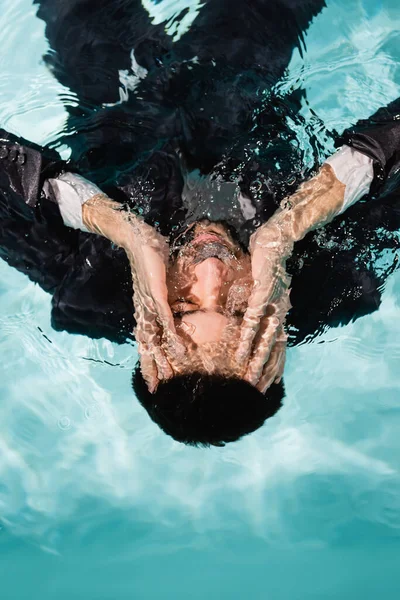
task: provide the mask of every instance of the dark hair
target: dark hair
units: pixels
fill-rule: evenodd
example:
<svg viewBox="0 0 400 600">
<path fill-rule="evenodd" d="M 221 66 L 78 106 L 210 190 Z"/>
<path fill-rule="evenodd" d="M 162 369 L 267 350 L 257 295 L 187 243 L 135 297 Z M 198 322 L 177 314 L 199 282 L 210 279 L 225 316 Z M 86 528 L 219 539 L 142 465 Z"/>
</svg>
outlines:
<svg viewBox="0 0 400 600">
<path fill-rule="evenodd" d="M 282 405 L 284 394 L 284 383 L 272 384 L 264 395 L 248 382 L 237 378 L 230 378 L 219 375 L 210 375 L 195 373 L 176 376 L 169 380 L 160 383 L 155 393 L 151 394 L 138 366 L 133 374 L 132 384 L 135 394 L 152 419 L 166 433 L 175 439 L 188 445 L 197 446 L 223 445 L 228 442 L 235 441 L 261 427 L 266 419 L 274 415 Z"/>
</svg>

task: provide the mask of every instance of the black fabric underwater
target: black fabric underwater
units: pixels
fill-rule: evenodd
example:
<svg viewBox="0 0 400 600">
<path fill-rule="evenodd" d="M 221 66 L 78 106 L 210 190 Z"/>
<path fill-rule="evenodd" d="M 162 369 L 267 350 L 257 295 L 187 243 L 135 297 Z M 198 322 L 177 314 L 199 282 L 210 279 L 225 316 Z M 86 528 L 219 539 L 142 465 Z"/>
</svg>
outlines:
<svg viewBox="0 0 400 600">
<path fill-rule="evenodd" d="M 288 121 L 297 121 L 302 92 L 280 99 L 270 90 L 283 74 L 295 46 L 302 47 L 302 33 L 325 3 L 320 1 L 283 0 L 228 3 L 214 0 L 206 2 L 189 31 L 175 44 L 162 26 L 154 25 L 139 0 L 38 0 L 40 17 L 46 21 L 46 32 L 52 48 L 47 60 L 57 78 L 77 96 L 79 105 L 69 107 L 68 133 L 64 141 L 72 147 L 72 162 L 65 166 L 91 179 L 117 200 L 142 213 L 166 235 L 185 225 L 187 216 L 180 197 L 186 168 L 231 179 L 239 176 L 241 189 L 257 203 L 257 216 L 238 233 L 247 238 L 258 224 L 266 221 L 284 196 L 291 193 L 322 159 L 324 151 L 309 133 L 316 164 L 306 168 Z M 130 336 L 134 325 L 130 273 L 124 253 L 100 237 L 64 228 L 57 207 L 39 195 L 44 179 L 64 166 L 55 152 L 3 134 L 6 155 L 19 142 L 29 161 L 11 167 L 7 160 L 0 159 L 0 251 L 3 258 L 53 294 L 52 320 L 54 328 L 122 341 Z M 309 234 L 297 247 L 288 267 L 293 274 L 292 297 L 293 309 L 289 315 L 290 343 L 296 343 L 330 325 L 336 326 L 378 308 L 384 282 L 395 263 L 395 226 L 399 224 L 400 200 L 396 191 L 398 166 L 397 128 L 398 104 L 394 103 L 360 126 L 361 134 L 355 128 L 346 134 L 346 142 L 373 156 L 385 176 L 378 189 L 381 200 L 358 204 L 322 231 Z M 132 76 L 132 56 L 147 73 L 134 90 L 127 90 L 122 102 L 119 72 L 124 69 Z M 255 157 L 254 148 L 261 141 L 263 151 Z M 368 127 L 376 122 L 385 123 L 386 129 Z M 377 266 L 385 253 L 386 267 Z"/>
</svg>

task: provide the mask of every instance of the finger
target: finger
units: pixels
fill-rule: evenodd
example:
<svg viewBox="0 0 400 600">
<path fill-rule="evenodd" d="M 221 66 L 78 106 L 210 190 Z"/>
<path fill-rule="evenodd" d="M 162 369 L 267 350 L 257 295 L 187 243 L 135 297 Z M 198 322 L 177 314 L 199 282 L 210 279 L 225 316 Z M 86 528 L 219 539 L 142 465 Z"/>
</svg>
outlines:
<svg viewBox="0 0 400 600">
<path fill-rule="evenodd" d="M 154 346 L 151 350 L 154 359 L 157 366 L 158 380 L 163 381 L 172 378 L 174 373 L 172 368 L 168 360 L 166 355 L 161 346 Z"/>
<path fill-rule="evenodd" d="M 261 322 L 266 313 L 268 306 L 274 305 L 278 306 L 281 300 L 288 293 L 287 291 L 290 284 L 290 278 L 283 268 L 279 268 L 273 277 L 270 277 L 270 281 L 265 284 L 259 280 L 255 281 L 254 287 L 248 303 L 248 307 L 244 315 L 236 358 L 238 364 L 246 364 L 251 355 L 253 342 L 260 328 Z"/>
<path fill-rule="evenodd" d="M 142 323 L 148 335 L 152 335 L 153 339 L 158 338 L 158 343 L 161 344 L 161 342 L 165 345 L 167 352 L 173 359 L 178 359 L 183 358 L 186 348 L 181 339 L 177 333 L 174 318 L 171 310 L 168 304 L 158 313 L 157 308 L 148 306 L 146 308 L 141 305 L 140 312 L 140 323 Z"/>
<path fill-rule="evenodd" d="M 160 302 L 155 299 L 155 310 L 158 321 L 164 332 L 171 334 L 176 334 L 176 328 L 174 319 L 172 311 L 167 301 Z"/>
<path fill-rule="evenodd" d="M 286 352 L 287 344 L 286 339 L 283 345 L 283 349 L 279 363 L 277 366 L 276 374 L 274 380 L 275 383 L 279 383 L 282 380 L 284 369 L 286 357 Z M 263 386 L 263 382 L 260 378 L 261 387 Z"/>
<path fill-rule="evenodd" d="M 277 342 L 270 356 L 269 362 L 265 365 L 263 373 L 260 380 L 256 386 L 263 395 L 274 382 L 278 382 L 281 380 L 284 369 L 286 354 L 286 342 Z"/>
<path fill-rule="evenodd" d="M 141 341 L 138 350 L 140 357 L 141 364 L 146 372 L 146 376 L 145 379 L 149 386 L 151 392 L 150 385 L 154 390 L 159 382 L 169 379 L 174 375 L 173 370 L 164 351 L 157 340 L 155 343 L 151 340 L 149 343 Z"/>
<path fill-rule="evenodd" d="M 138 350 L 141 359 L 148 370 L 149 378 L 153 382 L 156 377 L 158 381 L 169 379 L 173 376 L 173 370 L 163 349 L 160 344 L 160 338 L 152 332 L 147 331 L 139 325 L 136 329 L 135 336 L 139 343 Z"/>
<path fill-rule="evenodd" d="M 136 292 L 136 301 L 144 305 L 149 313 L 154 314 L 159 324 L 163 330 L 175 332 L 175 324 L 173 314 L 170 306 L 168 302 L 168 291 L 165 278 L 165 268 L 161 274 L 160 272 L 159 280 L 149 279 L 145 282 L 140 281 L 137 277 L 135 294 Z M 146 287 L 148 288 L 145 290 L 141 288 Z"/>
<path fill-rule="evenodd" d="M 139 349 L 150 355 L 154 361 L 157 369 L 157 374 L 158 380 L 165 380 L 173 377 L 173 370 L 169 362 L 166 354 L 161 345 L 162 339 L 162 332 L 157 322 L 156 315 L 148 311 L 141 305 L 137 312 L 137 325 L 135 335 L 140 344 Z M 175 338 L 174 332 L 170 332 L 166 338 L 170 340 Z"/>
<path fill-rule="evenodd" d="M 238 347 L 236 354 L 236 360 L 238 364 L 246 365 L 252 352 L 252 347 L 254 339 L 260 327 L 260 322 L 266 311 L 266 307 L 260 309 L 253 306 L 249 306 L 245 313 L 241 327 L 241 332 Z"/>
<path fill-rule="evenodd" d="M 144 379 L 150 392 L 153 393 L 156 389 L 159 382 L 158 377 L 157 365 L 152 355 L 139 344 L 139 348 L 138 350 L 140 357 L 140 368 Z"/>
<path fill-rule="evenodd" d="M 274 311 L 271 317 L 264 318 L 263 326 L 264 328 L 256 343 L 252 356 L 248 365 L 245 377 L 248 381 L 254 385 L 258 382 L 264 366 L 268 360 L 271 351 L 274 345 L 276 340 L 285 341 L 286 337 L 283 326 L 287 313 L 292 305 L 290 303 L 289 290 L 281 296 L 279 302 L 274 306 L 268 308 Z"/>
<path fill-rule="evenodd" d="M 160 345 L 160 329 L 158 323 L 157 323 L 155 314 L 148 311 L 141 303 L 136 305 L 135 316 L 136 323 L 135 334 L 135 338 L 139 343 L 143 343 L 147 348 L 151 348 L 152 345 Z"/>
<path fill-rule="evenodd" d="M 262 333 L 258 341 L 256 350 L 251 359 L 246 372 L 245 377 L 246 380 L 253 385 L 257 384 L 263 371 L 264 366 L 268 360 L 272 349 L 275 343 L 278 331 L 281 324 L 279 320 L 275 315 L 271 317 L 268 317 Z"/>
<path fill-rule="evenodd" d="M 182 340 L 176 332 L 172 332 L 167 330 L 163 332 L 163 344 L 167 355 L 170 362 L 181 361 L 184 357 L 187 350 Z"/>
</svg>

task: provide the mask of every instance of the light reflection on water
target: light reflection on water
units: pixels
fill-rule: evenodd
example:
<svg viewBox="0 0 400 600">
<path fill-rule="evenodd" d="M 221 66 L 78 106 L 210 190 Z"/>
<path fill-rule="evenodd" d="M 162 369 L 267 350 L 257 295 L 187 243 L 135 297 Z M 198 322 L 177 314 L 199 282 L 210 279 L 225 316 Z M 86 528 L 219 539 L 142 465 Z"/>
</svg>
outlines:
<svg viewBox="0 0 400 600">
<path fill-rule="evenodd" d="M 344 328 L 328 331 L 310 344 L 289 350 L 285 381 L 288 394 L 280 414 L 259 431 L 236 444 L 210 450 L 187 449 L 162 434 L 135 400 L 130 390 L 130 374 L 136 361 L 135 348 L 52 331 L 50 324 L 50 297 L 1 261 L 0 266 L 0 511 L 2 518 L 0 571 L 7 598 L 30 598 L 28 582 L 14 577 L 16 567 L 49 585 L 40 589 L 40 598 L 157 598 L 163 581 L 162 597 L 242 598 L 250 588 L 252 598 L 292 598 L 365 598 L 385 580 L 386 598 L 396 598 L 398 535 L 400 520 L 399 442 L 400 274 L 391 276 L 379 311 Z M 395 3 L 371 1 L 349 5 L 336 1 L 315 22 L 306 38 L 307 56 L 294 55 L 286 85 L 305 84 L 310 105 L 329 126 L 340 129 L 400 95 L 399 46 L 400 13 Z M 1 42 L 10 52 L 2 58 L 0 122 L 5 127 L 38 142 L 53 140 L 64 124 L 65 114 L 56 94 L 65 94 L 38 59 L 45 50 L 42 25 L 27 0 L 12 4 L 1 0 Z M 63 557 L 57 563 L 35 545 Z M 378 571 L 374 557 L 378 547 L 383 561 Z M 151 570 L 163 556 L 159 578 Z M 307 577 L 306 556 L 313 561 L 312 573 Z M 182 589 L 173 579 L 172 572 L 179 573 Z M 22 34 L 28 51 L 19 49 Z M 34 546 L 20 546 L 22 538 Z"/>
</svg>

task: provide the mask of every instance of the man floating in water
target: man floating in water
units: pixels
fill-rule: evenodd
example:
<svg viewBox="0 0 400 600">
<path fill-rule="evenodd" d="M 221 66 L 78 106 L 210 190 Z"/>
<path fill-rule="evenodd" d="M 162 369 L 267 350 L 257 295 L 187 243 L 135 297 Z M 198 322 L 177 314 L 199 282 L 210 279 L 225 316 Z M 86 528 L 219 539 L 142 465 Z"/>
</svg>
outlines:
<svg viewBox="0 0 400 600">
<path fill-rule="evenodd" d="M 45 20 L 52 51 L 47 59 L 56 76 L 76 94 L 80 105 L 71 107 L 65 138 L 72 150 L 71 160 L 64 164 L 54 150 L 37 147 L 3 132 L 1 139 L 1 256 L 53 294 L 53 323 L 56 328 L 124 341 L 134 328 L 141 362 L 133 377 L 134 391 L 153 419 L 172 437 L 187 444 L 221 445 L 257 429 L 280 408 L 285 393 L 282 381 L 288 330 L 293 344 L 327 325 L 342 324 L 379 307 L 381 285 L 393 266 L 378 274 L 374 270 L 370 252 L 395 248 L 393 233 L 399 225 L 399 199 L 395 192 L 400 162 L 400 103 L 396 102 L 335 140 L 340 150 L 326 161 L 318 159 L 323 152 L 312 132 L 309 141 L 315 153 L 315 165 L 306 168 L 300 145 L 288 123 L 304 124 L 299 114 L 301 93 L 282 98 L 272 93 L 311 19 L 323 8 L 324 2 L 288 0 L 225 3 L 214 0 L 204 4 L 190 30 L 174 42 L 161 25 L 153 25 L 140 2 L 116 0 L 63 2 L 40 0 L 39 16 Z M 325 231 L 330 243 L 322 245 L 313 231 L 332 222 Z M 385 198 L 354 206 L 367 194 Z"/>
</svg>

